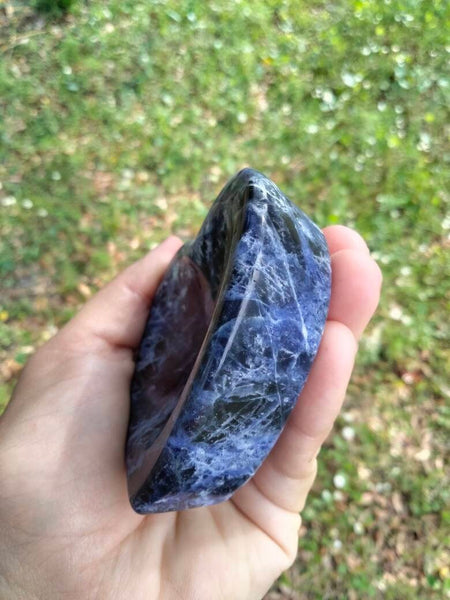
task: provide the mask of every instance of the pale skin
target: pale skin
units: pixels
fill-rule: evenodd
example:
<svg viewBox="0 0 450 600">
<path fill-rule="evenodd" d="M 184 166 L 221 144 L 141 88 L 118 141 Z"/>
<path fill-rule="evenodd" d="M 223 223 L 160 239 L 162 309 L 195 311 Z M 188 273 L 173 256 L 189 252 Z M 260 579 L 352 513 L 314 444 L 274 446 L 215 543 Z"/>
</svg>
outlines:
<svg viewBox="0 0 450 600">
<path fill-rule="evenodd" d="M 140 516 L 133 512 L 128 501 L 124 461 L 124 448 L 129 406 L 129 384 L 133 369 L 133 349 L 138 345 L 153 295 L 167 265 L 182 242 L 172 237 L 120 274 L 85 305 L 83 309 L 29 360 L 0 423 L 0 598 L 7 600 L 129 600 L 211 600 L 260 599 L 283 570 L 291 565 L 296 555 L 302 510 L 316 474 L 317 455 L 340 410 L 353 366 L 359 338 L 377 306 L 382 276 L 360 235 L 340 225 L 324 229 L 332 259 L 332 297 L 324 335 L 308 381 L 278 442 L 255 476 L 228 501 L 222 504 L 175 513 Z"/>
</svg>

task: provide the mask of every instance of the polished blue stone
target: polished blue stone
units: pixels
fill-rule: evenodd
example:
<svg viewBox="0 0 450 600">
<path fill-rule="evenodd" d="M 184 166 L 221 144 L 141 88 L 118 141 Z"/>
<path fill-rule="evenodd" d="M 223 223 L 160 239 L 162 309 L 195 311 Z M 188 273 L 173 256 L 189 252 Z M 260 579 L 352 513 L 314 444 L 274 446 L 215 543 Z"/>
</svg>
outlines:
<svg viewBox="0 0 450 600">
<path fill-rule="evenodd" d="M 321 339 L 329 305 L 331 272 L 328 249 L 322 232 L 300 209 L 293 205 L 271 181 L 257 171 L 245 169 L 230 180 L 213 205 L 196 239 L 184 245 L 172 262 L 156 293 L 136 359 L 136 367 L 131 388 L 131 406 L 126 455 L 130 501 L 136 511 L 143 514 L 183 509 L 216 503 L 226 499 L 253 475 L 276 442 L 306 380 Z"/>
</svg>

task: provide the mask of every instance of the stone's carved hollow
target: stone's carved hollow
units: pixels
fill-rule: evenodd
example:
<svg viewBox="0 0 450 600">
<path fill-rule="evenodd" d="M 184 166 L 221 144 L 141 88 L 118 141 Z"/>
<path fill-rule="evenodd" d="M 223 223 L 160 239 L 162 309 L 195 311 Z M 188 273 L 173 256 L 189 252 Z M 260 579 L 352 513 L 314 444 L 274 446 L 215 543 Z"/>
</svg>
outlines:
<svg viewBox="0 0 450 600">
<path fill-rule="evenodd" d="M 131 405 L 126 454 L 129 494 L 132 507 L 141 514 L 178 510 L 212 504 L 225 500 L 254 474 L 277 440 L 306 380 L 321 339 L 329 305 L 331 274 L 327 245 L 320 230 L 302 211 L 293 205 L 269 179 L 252 169 L 244 169 L 229 181 L 214 203 L 196 239 L 184 245 L 175 257 L 156 293 L 136 359 L 136 366 L 131 388 Z"/>
</svg>

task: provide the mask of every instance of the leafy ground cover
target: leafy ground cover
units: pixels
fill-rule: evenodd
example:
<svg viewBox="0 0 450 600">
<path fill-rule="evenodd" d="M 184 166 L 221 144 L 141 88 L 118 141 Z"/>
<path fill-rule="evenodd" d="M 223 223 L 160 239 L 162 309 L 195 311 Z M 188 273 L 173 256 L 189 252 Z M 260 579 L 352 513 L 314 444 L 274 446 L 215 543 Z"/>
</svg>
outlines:
<svg viewBox="0 0 450 600">
<path fill-rule="evenodd" d="M 359 229 L 383 269 L 385 282 L 381 307 L 364 341 L 344 412 L 322 453 L 318 480 L 305 512 L 297 562 L 272 590 L 269 598 L 450 598 L 450 476 L 448 468 L 450 423 L 448 326 L 449 166 L 449 46 L 450 7 L 445 0 L 262 1 L 128 0 L 74 2 L 68 15 L 40 13 L 27 2 L 5 0 L 0 8 L 0 406 L 5 406 L 20 369 L 33 349 L 57 330 L 95 290 L 120 269 L 172 232 L 186 239 L 196 231 L 211 202 L 228 177 L 245 165 L 256 167 L 274 179 L 287 194 L 322 225 L 341 222 Z"/>
</svg>

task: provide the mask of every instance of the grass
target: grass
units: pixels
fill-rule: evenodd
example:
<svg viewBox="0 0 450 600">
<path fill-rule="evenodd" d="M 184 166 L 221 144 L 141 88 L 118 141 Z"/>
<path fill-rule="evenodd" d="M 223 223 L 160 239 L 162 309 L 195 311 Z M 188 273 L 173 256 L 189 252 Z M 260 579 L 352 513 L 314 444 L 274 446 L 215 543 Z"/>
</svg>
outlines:
<svg viewBox="0 0 450 600">
<path fill-rule="evenodd" d="M 20 369 L 33 349 L 70 318 L 84 300 L 116 272 L 172 232 L 187 238 L 195 233 L 216 193 L 233 173 L 247 164 L 264 172 L 322 226 L 340 222 L 357 228 L 366 238 L 384 273 L 385 283 L 381 307 L 364 340 L 345 411 L 322 453 L 318 482 L 306 508 L 298 561 L 271 592 L 272 598 L 450 598 L 449 544 L 450 502 L 448 462 L 450 423 L 448 376 L 448 339 L 449 147 L 450 80 L 448 76 L 450 8 L 446 1 L 389 0 L 285 1 L 112 0 L 108 2 L 74 2 L 68 15 L 39 13 L 23 1 L 0 3 L 0 402 L 5 406 Z"/>
</svg>

